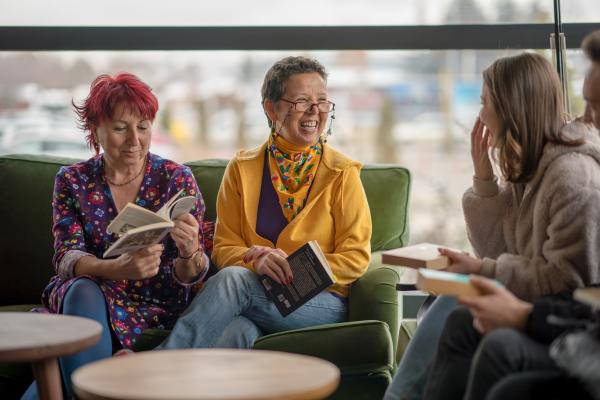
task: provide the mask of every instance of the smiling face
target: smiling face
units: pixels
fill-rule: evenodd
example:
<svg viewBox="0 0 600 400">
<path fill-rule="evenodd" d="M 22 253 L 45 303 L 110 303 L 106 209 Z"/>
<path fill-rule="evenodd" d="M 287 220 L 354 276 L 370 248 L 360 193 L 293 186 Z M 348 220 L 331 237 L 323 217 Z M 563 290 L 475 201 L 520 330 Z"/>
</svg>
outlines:
<svg viewBox="0 0 600 400">
<path fill-rule="evenodd" d="M 104 152 L 104 159 L 112 168 L 119 169 L 126 169 L 139 167 L 144 160 L 149 150 L 152 133 L 152 121 L 148 119 L 144 119 L 131 111 L 121 103 L 116 107 L 112 120 L 106 120 L 101 122 L 99 126 L 92 130 Z"/>
<path fill-rule="evenodd" d="M 319 112 L 315 103 L 328 101 L 326 83 L 319 73 L 315 72 L 309 73 L 301 73 L 290 76 L 284 83 L 284 92 L 282 98 L 288 101 L 281 100 L 275 103 L 269 100 L 265 101 L 265 110 L 270 120 L 274 122 L 275 130 L 285 139 L 293 144 L 301 146 L 309 146 L 317 142 L 318 138 L 324 130 L 329 112 Z M 286 101 L 295 102 L 306 102 L 315 104 L 305 112 L 295 111 L 293 104 Z"/>
<path fill-rule="evenodd" d="M 481 101 L 480 118 L 491 135 L 494 139 L 497 136 L 501 125 L 497 113 L 493 104 L 489 90 L 485 83 L 482 88 Z"/>
<path fill-rule="evenodd" d="M 585 77 L 583 88 L 583 96 L 586 102 L 586 110 L 585 114 L 586 120 L 593 123 L 596 128 L 600 130 L 600 63 L 593 62 Z"/>
</svg>

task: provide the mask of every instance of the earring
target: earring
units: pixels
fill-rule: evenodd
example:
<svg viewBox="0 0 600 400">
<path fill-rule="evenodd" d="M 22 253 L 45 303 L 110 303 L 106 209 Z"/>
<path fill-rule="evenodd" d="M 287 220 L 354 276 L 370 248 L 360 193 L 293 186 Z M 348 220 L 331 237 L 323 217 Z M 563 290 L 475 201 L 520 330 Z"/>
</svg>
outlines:
<svg viewBox="0 0 600 400">
<path fill-rule="evenodd" d="M 335 113 L 333 113 L 330 118 L 330 122 L 324 139 L 324 143 L 327 143 L 329 135 L 330 137 L 332 133 L 332 127 L 333 121 L 335 118 Z"/>
</svg>

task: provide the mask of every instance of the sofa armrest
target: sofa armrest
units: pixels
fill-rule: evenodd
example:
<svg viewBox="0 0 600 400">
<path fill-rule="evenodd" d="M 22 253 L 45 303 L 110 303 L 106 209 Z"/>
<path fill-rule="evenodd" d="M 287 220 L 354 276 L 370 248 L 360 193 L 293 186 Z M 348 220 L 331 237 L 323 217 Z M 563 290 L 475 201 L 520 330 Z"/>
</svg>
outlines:
<svg viewBox="0 0 600 400">
<path fill-rule="evenodd" d="M 365 373 L 384 372 L 392 373 L 394 366 L 394 355 L 392 351 L 392 339 L 387 325 L 380 321 L 357 321 L 323 325 L 282 332 L 260 337 L 254 344 L 255 349 L 289 352 L 317 357 L 330 361 L 340 368 L 341 372 L 348 375 Z"/>
<path fill-rule="evenodd" d="M 396 351 L 397 345 L 397 334 L 399 329 L 398 314 L 399 314 L 398 293 L 396 290 L 396 285 L 399 281 L 400 277 L 399 271 L 393 267 L 385 266 L 372 265 L 368 271 L 358 280 L 352 286 L 349 298 L 349 313 L 348 317 L 349 321 L 373 320 L 385 322 L 389 328 L 391 334 L 394 352 Z"/>
</svg>

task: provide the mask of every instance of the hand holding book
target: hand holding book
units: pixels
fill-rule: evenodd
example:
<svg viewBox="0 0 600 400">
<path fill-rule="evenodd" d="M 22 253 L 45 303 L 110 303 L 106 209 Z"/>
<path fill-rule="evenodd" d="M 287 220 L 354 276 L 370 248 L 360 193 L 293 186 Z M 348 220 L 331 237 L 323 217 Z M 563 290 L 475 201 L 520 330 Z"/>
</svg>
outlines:
<svg viewBox="0 0 600 400">
<path fill-rule="evenodd" d="M 470 276 L 470 284 L 480 292 L 481 296 L 471 297 L 459 297 L 459 302 L 469 308 L 474 318 L 474 326 L 480 333 L 485 334 L 495 329 L 505 327 L 523 330 L 533 306 L 532 304 L 519 299 L 496 281 L 480 276 Z"/>
<path fill-rule="evenodd" d="M 283 250 L 276 248 L 274 249 L 261 246 L 252 246 L 244 258 L 245 262 L 255 261 L 254 269 L 258 275 L 264 275 L 268 276 L 276 282 L 282 285 L 285 285 L 291 283 L 293 279 L 293 274 L 287 259 L 287 255 Z"/>
<path fill-rule="evenodd" d="M 114 259 L 108 260 L 101 260 L 102 264 L 101 271 L 98 276 L 105 279 L 116 280 L 139 280 L 152 278 L 157 275 L 160 267 L 161 257 L 164 247 L 162 244 L 155 244 L 138 250 L 123 254 Z M 77 273 L 82 274 L 97 275 L 99 270 L 98 267 L 92 267 L 94 271 L 87 271 L 84 264 L 83 269 L 78 269 Z M 80 267 L 77 264 L 76 268 Z"/>
<path fill-rule="evenodd" d="M 461 252 L 456 251 L 445 248 L 439 248 L 439 254 L 449 258 L 450 265 L 443 270 L 445 271 L 464 274 L 480 274 L 482 269 L 483 264 L 482 260 L 476 258 L 471 256 L 467 253 Z"/>
<path fill-rule="evenodd" d="M 108 258 L 122 254 L 138 250 L 153 244 L 159 243 L 175 226 L 174 220 L 187 213 L 192 209 L 196 201 L 194 196 L 179 197 L 184 193 L 183 189 L 178 192 L 156 212 L 147 209 L 132 203 L 128 203 L 119 213 L 107 228 L 107 232 L 117 234 L 120 238 L 108 248 L 103 255 L 103 258 Z"/>
<path fill-rule="evenodd" d="M 279 249 L 273 249 L 265 253 L 255 264 L 255 270 L 259 276 L 260 281 L 267 295 L 274 303 L 281 314 L 285 317 L 327 288 L 335 282 L 335 278 L 324 254 L 316 241 L 310 241 L 285 258 L 285 252 Z M 264 249 L 256 248 L 250 255 L 265 251 Z"/>
</svg>

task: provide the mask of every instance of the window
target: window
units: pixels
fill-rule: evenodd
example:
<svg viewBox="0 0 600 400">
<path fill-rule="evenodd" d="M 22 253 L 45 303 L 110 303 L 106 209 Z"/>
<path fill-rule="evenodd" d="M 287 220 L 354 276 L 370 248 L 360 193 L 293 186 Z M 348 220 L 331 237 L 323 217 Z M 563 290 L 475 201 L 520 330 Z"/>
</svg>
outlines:
<svg viewBox="0 0 600 400">
<path fill-rule="evenodd" d="M 263 1 L 256 3 L 229 0 L 191 9 L 188 1 L 155 2 L 139 1 L 118 2 L 108 1 L 91 13 L 85 4 L 75 0 L 54 0 L 52 13 L 39 9 L 33 0 L 11 0 L 0 5 L 0 26 L 10 29 L 21 26 L 27 31 L 10 30 L 11 36 L 0 34 L 0 101 L 0 152 L 38 152 L 84 157 L 89 153 L 75 143 L 84 143 L 83 135 L 76 127 L 69 100 L 84 98 L 94 77 L 102 73 L 133 72 L 153 87 L 161 104 L 151 147 L 154 152 L 179 161 L 217 157 L 230 158 L 237 149 L 258 145 L 267 138 L 268 128 L 260 103 L 260 86 L 265 72 L 274 61 L 290 54 L 305 54 L 319 59 L 330 71 L 329 90 L 337 110 L 330 144 L 364 163 L 396 162 L 412 170 L 414 182 L 411 197 L 411 242 L 430 241 L 468 249 L 460 202 L 463 191 L 470 185 L 472 170 L 469 149 L 469 131 L 478 112 L 482 70 L 496 58 L 533 48 L 550 58 L 549 41 L 553 11 L 551 0 L 376 0 L 365 13 L 365 1 L 307 0 L 291 8 L 288 2 Z M 585 70 L 584 56 L 576 48 L 583 35 L 599 24 L 567 25 L 567 66 L 572 108 L 575 115 L 582 111 L 581 86 Z M 572 0 L 563 2 L 563 22 L 599 22 L 600 11 L 593 0 Z M 30 43 L 32 48 L 81 48 L 80 34 L 91 51 L 6 51 L 14 44 Z M 97 51 L 125 44 L 126 49 L 152 48 L 165 34 L 158 51 Z M 81 30 L 61 34 L 61 40 L 44 40 L 45 35 L 60 33 L 60 27 L 76 27 Z M 121 25 L 138 26 L 135 35 L 121 35 Z M 201 27 L 184 34 L 168 29 L 172 26 Z M 257 51 L 264 44 L 281 50 Z M 228 50 L 212 50 L 214 42 Z M 59 26 L 43 32 L 37 28 Z M 174 50 L 182 44 L 188 51 Z M 99 25 L 113 28 L 94 30 Z M 201 30 L 208 26 L 219 30 Z"/>
</svg>

